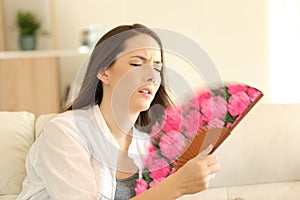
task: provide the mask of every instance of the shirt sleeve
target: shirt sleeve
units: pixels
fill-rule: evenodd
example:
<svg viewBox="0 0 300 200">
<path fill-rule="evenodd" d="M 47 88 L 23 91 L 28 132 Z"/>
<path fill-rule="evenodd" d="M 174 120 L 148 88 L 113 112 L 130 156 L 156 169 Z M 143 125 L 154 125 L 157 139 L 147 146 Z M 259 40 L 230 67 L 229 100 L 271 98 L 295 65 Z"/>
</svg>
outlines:
<svg viewBox="0 0 300 200">
<path fill-rule="evenodd" d="M 37 173 L 41 179 L 49 195 L 53 200 L 70 199 L 74 200 L 85 199 L 83 200 L 97 199 L 97 189 L 94 172 L 91 163 L 89 154 L 75 130 L 70 124 L 54 122 L 49 122 L 47 126 L 44 129 L 42 134 L 39 139 L 38 148 L 34 165 Z"/>
</svg>

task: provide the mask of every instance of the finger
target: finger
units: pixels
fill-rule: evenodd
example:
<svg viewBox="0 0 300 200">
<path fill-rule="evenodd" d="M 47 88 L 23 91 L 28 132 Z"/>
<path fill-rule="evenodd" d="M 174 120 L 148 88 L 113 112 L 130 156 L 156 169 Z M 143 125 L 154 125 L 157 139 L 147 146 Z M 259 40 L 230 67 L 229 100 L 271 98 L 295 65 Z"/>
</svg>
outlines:
<svg viewBox="0 0 300 200">
<path fill-rule="evenodd" d="M 215 178 L 216 174 L 217 173 L 213 173 L 209 175 L 208 176 L 208 180 L 210 180 L 214 178 Z"/>
<path fill-rule="evenodd" d="M 210 183 L 213 178 L 215 178 L 215 173 L 211 174 L 206 177 L 206 183 L 205 183 L 207 188 L 208 188 Z"/>
<path fill-rule="evenodd" d="M 209 155 L 207 156 L 203 159 L 203 161 L 204 163 L 209 166 L 215 164 L 217 160 L 217 156 L 215 155 Z"/>
<path fill-rule="evenodd" d="M 209 184 L 211 183 L 207 182 L 205 185 L 205 188 L 209 188 Z"/>
<path fill-rule="evenodd" d="M 211 143 L 207 148 L 198 154 L 198 157 L 201 159 L 205 158 L 211 151 L 213 149 L 213 145 Z"/>
<path fill-rule="evenodd" d="M 220 165 L 218 163 L 214 163 L 216 164 L 213 164 L 207 167 L 209 168 L 207 169 L 209 174 L 213 174 L 219 171 L 220 169 Z"/>
</svg>

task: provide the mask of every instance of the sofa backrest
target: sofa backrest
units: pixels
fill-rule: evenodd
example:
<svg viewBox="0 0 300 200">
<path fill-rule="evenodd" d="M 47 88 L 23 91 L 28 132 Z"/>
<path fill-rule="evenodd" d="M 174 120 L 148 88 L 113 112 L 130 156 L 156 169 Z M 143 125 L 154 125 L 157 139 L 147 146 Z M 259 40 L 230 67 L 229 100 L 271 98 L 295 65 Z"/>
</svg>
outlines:
<svg viewBox="0 0 300 200">
<path fill-rule="evenodd" d="M 26 175 L 25 164 L 26 155 L 28 151 L 34 140 L 34 123 L 35 117 L 32 113 L 24 112 L 0 112 L 0 195 L 16 195 L 21 191 L 22 183 Z"/>
<path fill-rule="evenodd" d="M 221 166 L 221 170 L 211 184 L 212 187 L 225 186 L 243 185 L 274 182 L 279 182 L 300 180 L 300 158 L 299 154 L 300 148 L 300 104 L 257 104 L 237 126 L 223 144 L 219 148 L 216 152 Z"/>
</svg>

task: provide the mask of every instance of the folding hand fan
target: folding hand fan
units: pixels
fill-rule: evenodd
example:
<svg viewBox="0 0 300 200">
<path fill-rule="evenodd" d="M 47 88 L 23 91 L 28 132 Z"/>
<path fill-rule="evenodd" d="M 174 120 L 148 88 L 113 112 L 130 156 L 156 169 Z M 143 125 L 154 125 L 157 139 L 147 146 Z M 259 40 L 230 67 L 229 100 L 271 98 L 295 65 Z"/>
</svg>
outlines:
<svg viewBox="0 0 300 200">
<path fill-rule="evenodd" d="M 214 147 L 211 153 L 217 149 L 230 134 L 235 127 L 260 99 L 263 95 L 262 92 L 250 86 L 241 83 L 231 82 L 224 82 L 208 89 L 198 91 L 195 96 L 188 101 L 185 105 L 178 107 L 170 107 L 166 109 L 164 115 L 153 125 L 149 135 L 151 139 L 151 143 L 148 154 L 143 160 L 144 167 L 143 172 L 143 178 L 137 181 L 136 190 L 137 195 L 152 187 L 165 178 L 180 168 L 188 161 L 198 155 L 202 150 L 207 148 L 211 143 Z"/>
<path fill-rule="evenodd" d="M 193 139 L 190 144 L 181 156 L 177 160 L 175 165 L 176 171 L 181 167 L 188 161 L 196 156 L 205 149 L 211 144 L 213 145 L 212 153 L 219 147 L 230 134 L 236 126 L 248 113 L 253 107 L 263 96 L 262 92 L 250 86 L 244 84 L 238 83 L 228 82 L 222 86 L 218 86 L 211 88 L 209 97 L 198 100 L 199 110 L 202 115 L 205 115 L 205 111 L 208 109 L 203 106 L 209 105 L 211 113 L 207 123 L 202 125 Z M 203 103 L 208 100 L 208 98 L 211 103 L 207 104 Z M 204 94 L 203 92 L 199 92 L 198 97 Z M 217 121 L 220 124 L 212 124 Z M 222 99 L 226 101 L 222 102 Z M 220 110 L 222 112 L 220 115 Z"/>
</svg>

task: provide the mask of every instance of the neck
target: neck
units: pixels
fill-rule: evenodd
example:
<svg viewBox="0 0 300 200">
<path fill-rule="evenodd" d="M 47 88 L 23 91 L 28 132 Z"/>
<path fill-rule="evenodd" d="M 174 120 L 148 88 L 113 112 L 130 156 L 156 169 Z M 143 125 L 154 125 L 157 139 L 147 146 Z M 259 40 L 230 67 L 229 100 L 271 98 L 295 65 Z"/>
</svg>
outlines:
<svg viewBox="0 0 300 200">
<path fill-rule="evenodd" d="M 118 138 L 122 136 L 126 136 L 130 135 L 132 131 L 131 131 L 133 126 L 139 115 L 139 112 L 133 112 L 127 109 L 130 108 L 122 102 L 112 104 L 111 100 L 107 98 L 103 98 L 101 103 L 100 106 L 100 110 L 111 132 L 114 136 Z"/>
</svg>

